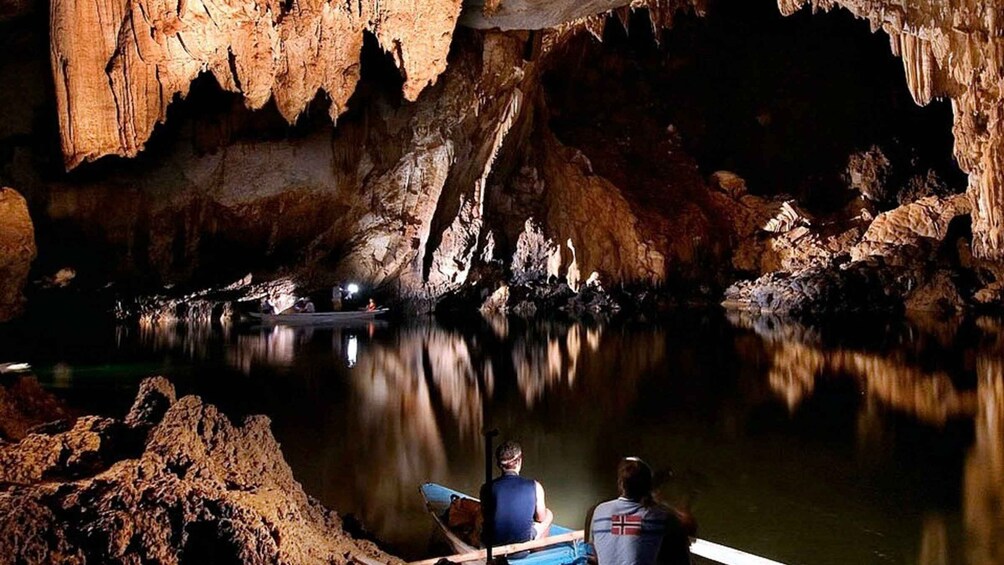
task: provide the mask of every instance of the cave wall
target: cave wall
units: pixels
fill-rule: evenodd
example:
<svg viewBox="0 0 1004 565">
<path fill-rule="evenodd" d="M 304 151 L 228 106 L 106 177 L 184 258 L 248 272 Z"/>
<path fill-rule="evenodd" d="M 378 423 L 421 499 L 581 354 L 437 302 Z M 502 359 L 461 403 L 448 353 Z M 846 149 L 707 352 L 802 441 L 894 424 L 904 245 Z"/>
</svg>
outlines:
<svg viewBox="0 0 1004 565">
<path fill-rule="evenodd" d="M 705 2 L 683 1 L 565 3 L 503 2 L 476 3 L 438 2 L 420 17 L 407 2 L 361 3 L 354 7 L 321 2 L 247 6 L 223 3 L 171 6 L 52 3 L 49 16 L 52 82 L 30 77 L 30 87 L 52 101 L 33 105 L 34 119 L 9 111 L 15 132 L 0 142 L 6 163 L 1 180 L 22 188 L 47 234 L 59 233 L 78 252 L 44 262 L 47 272 L 61 267 L 60 260 L 74 254 L 100 266 L 94 284 L 131 277 L 146 285 L 207 282 L 203 274 L 236 278 L 248 270 L 291 270 L 316 287 L 351 276 L 407 297 L 433 298 L 462 286 L 478 265 L 509 260 L 528 217 L 539 221 L 560 252 L 561 274 L 574 257 L 583 278 L 596 269 L 610 282 L 664 283 L 671 274 L 696 281 L 720 275 L 732 247 L 754 229 L 739 195 L 707 182 L 689 156 L 663 160 L 662 155 L 682 153 L 673 132 L 642 131 L 651 147 L 620 151 L 630 140 L 551 130 L 554 108 L 539 84 L 548 67 L 569 64 L 569 46 L 592 34 L 602 39 L 607 16 L 590 15 L 594 9 L 616 8 L 614 14 L 626 27 L 635 8 L 646 7 L 654 31 L 670 24 L 679 9 L 704 14 Z M 922 103 L 942 89 L 954 97 L 965 94 L 958 81 L 933 82 L 937 58 L 922 58 L 920 67 L 907 64 L 913 95 Z M 455 31 L 457 18 L 475 28 L 498 24 L 511 15 L 511 22 L 558 19 L 564 22 L 542 32 Z M 199 115 L 201 83 L 235 93 L 228 106 Z M 395 79 L 366 80 L 366 50 L 386 53 Z M 991 209 L 977 199 L 974 248 L 987 250 Z M 72 174 L 55 173 L 47 142 L 24 142 L 24 136 L 46 138 L 47 131 L 57 137 L 64 165 L 76 169 Z M 139 155 L 130 162 L 107 159 L 79 166 L 102 155 Z M 85 24 L 101 30 L 97 41 L 83 41 Z M 341 29 L 351 41 L 331 41 L 331 29 Z M 214 25 L 212 15 L 226 14 L 228 25 Z M 4 75 L 18 70 L 8 61 Z M 785 14 L 797 6 L 782 2 Z"/>
<path fill-rule="evenodd" d="M 979 257 L 996 260 L 1004 259 L 1004 116 L 1002 112 L 1002 95 L 999 86 L 1004 75 L 1004 41 L 1001 37 L 1000 23 L 1004 17 L 1004 6 L 996 2 L 957 0 L 938 2 L 911 0 L 777 0 L 781 13 L 790 14 L 811 3 L 813 10 L 827 10 L 840 6 L 869 21 L 872 31 L 883 30 L 889 35 L 891 51 L 902 57 L 908 87 L 917 103 L 923 105 L 938 97 L 950 97 L 954 113 L 955 155 L 961 167 L 969 173 L 969 193 L 973 203 L 973 252 Z"/>
</svg>

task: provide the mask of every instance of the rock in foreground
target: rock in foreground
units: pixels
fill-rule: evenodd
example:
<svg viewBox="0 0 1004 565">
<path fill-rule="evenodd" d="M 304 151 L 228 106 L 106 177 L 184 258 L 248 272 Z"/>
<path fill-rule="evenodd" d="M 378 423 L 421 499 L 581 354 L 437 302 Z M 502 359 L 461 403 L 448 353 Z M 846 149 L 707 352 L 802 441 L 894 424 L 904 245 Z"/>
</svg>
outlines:
<svg viewBox="0 0 1004 565">
<path fill-rule="evenodd" d="M 173 386 L 160 377 L 145 380 L 132 410 L 124 421 L 95 417 L 79 418 L 69 430 L 52 429 L 29 435 L 20 442 L 0 447 L 0 563 L 141 563 L 394 563 L 400 561 L 379 551 L 372 543 L 353 539 L 343 531 L 339 516 L 306 495 L 294 477 L 269 429 L 269 419 L 252 415 L 236 426 L 211 405 L 192 395 L 176 401 Z"/>
</svg>

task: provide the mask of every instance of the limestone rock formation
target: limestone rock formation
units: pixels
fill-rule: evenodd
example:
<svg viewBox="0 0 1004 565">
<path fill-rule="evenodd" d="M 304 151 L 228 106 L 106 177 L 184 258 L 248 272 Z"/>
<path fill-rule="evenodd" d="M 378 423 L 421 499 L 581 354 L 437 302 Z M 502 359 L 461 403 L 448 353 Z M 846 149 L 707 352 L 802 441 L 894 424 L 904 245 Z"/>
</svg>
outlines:
<svg viewBox="0 0 1004 565">
<path fill-rule="evenodd" d="M 873 31 L 883 30 L 889 35 L 891 51 L 902 58 L 907 84 L 916 102 L 923 105 L 938 97 L 950 97 L 954 114 L 955 154 L 961 168 L 969 173 L 969 193 L 973 201 L 973 251 L 978 258 L 1004 259 L 1004 103 L 1004 93 L 998 87 L 1004 75 L 1004 36 L 1001 32 L 1004 10 L 999 2 L 972 2 L 968 0 L 951 0 L 944 2 L 908 2 L 901 0 L 778 0 L 779 8 L 786 16 L 811 3 L 813 9 L 827 10 L 839 5 L 858 17 L 867 19 Z"/>
<path fill-rule="evenodd" d="M 851 257 L 855 260 L 872 255 L 895 256 L 898 252 L 940 245 L 947 235 L 950 223 L 957 217 L 969 214 L 971 210 L 970 199 L 965 195 L 956 195 L 949 198 L 927 197 L 878 215 L 865 232 L 860 241 L 851 251 Z"/>
<path fill-rule="evenodd" d="M 57 95 L 62 143 L 67 169 L 107 154 L 133 156 L 143 149 L 156 124 L 166 119 L 168 106 L 176 96 L 186 97 L 190 84 L 200 73 L 210 72 L 224 89 L 242 93 L 249 109 L 262 108 L 272 97 L 281 113 L 291 124 L 321 90 L 330 98 L 330 114 L 333 120 L 342 114 L 359 78 L 359 61 L 364 32 L 374 33 L 383 48 L 392 54 L 405 79 L 404 94 L 411 101 L 446 68 L 446 57 L 460 9 L 461 0 L 338 2 L 322 0 L 246 3 L 230 0 L 196 0 L 174 4 L 151 0 L 112 0 L 83 3 L 55 0 L 51 4 L 51 59 Z"/>
<path fill-rule="evenodd" d="M 19 314 L 23 306 L 22 290 L 27 280 L 31 265 L 36 255 L 34 228 L 24 198 L 13 189 L 0 187 L 0 321 L 5 321 Z"/>
<path fill-rule="evenodd" d="M 69 429 L 53 429 L 29 435 L 17 444 L 0 446 L 0 528 L 5 534 L 0 540 L 0 561 L 13 563 L 22 560 L 34 563 L 131 562 L 354 563 L 400 563 L 370 543 L 352 539 L 342 530 L 340 518 L 306 495 L 294 479 L 264 416 L 249 417 L 236 426 L 214 407 L 191 395 L 174 401 L 174 389 L 161 378 L 145 381 L 126 421 L 94 417 L 81 418 Z"/>
</svg>

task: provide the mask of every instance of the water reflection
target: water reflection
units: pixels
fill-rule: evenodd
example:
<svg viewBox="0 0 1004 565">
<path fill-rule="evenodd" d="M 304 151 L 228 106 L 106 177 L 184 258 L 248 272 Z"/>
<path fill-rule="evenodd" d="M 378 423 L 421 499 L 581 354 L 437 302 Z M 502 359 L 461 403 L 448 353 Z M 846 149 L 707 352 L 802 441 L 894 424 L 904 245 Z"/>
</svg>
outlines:
<svg viewBox="0 0 1004 565">
<path fill-rule="evenodd" d="M 858 416 L 858 444 L 874 455 L 875 436 L 884 433 L 878 405 L 940 428 L 953 420 L 963 420 L 973 424 L 974 439 L 965 459 L 962 492 L 966 563 L 1004 563 L 1004 340 L 1000 320 L 983 317 L 966 327 L 961 319 L 933 321 L 929 318 L 911 319 L 902 325 L 892 346 L 887 344 L 881 351 L 870 350 L 865 343 L 829 344 L 820 329 L 769 318 L 750 319 L 740 315 L 732 317 L 732 323 L 758 333 L 769 358 L 768 378 L 771 388 L 793 414 L 813 395 L 819 381 L 836 375 L 856 380 L 864 397 Z M 932 565 L 952 562 L 947 521 L 942 514 L 930 514 L 924 519 L 918 562 Z M 962 328 L 977 334 L 966 338 L 969 347 L 957 347 Z M 975 373 L 974 384 L 967 382 L 969 373 Z"/>
<path fill-rule="evenodd" d="M 247 400 L 240 408 L 268 413 L 296 476 L 311 493 L 333 508 L 357 514 L 378 536 L 409 557 L 423 557 L 430 528 L 415 491 L 417 484 L 432 479 L 473 492 L 482 481 L 482 431 L 486 424 L 524 442 L 528 472 L 544 482 L 559 521 L 576 526 L 591 503 L 613 494 L 612 465 L 620 455 L 641 454 L 659 468 L 672 464 L 684 480 L 672 487 L 695 499 L 704 536 L 787 562 L 1004 563 L 1004 331 L 998 320 L 878 319 L 807 325 L 770 318 L 688 313 L 651 323 L 594 324 L 493 318 L 449 325 L 433 322 L 309 328 L 234 328 L 165 324 L 117 333 L 118 348 L 135 341 L 143 351 L 192 361 L 191 391 Z M 74 386 L 80 380 L 70 362 L 56 373 Z"/>
</svg>

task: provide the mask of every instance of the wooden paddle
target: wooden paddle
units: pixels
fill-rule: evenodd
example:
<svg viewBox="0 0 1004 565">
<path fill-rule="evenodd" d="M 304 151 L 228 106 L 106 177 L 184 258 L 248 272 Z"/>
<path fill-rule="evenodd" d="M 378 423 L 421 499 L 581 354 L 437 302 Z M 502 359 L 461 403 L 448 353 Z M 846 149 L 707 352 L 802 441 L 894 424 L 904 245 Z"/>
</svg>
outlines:
<svg viewBox="0 0 1004 565">
<path fill-rule="evenodd" d="M 494 547 L 491 552 L 497 556 L 510 554 L 528 550 L 538 549 L 583 539 L 584 535 L 583 529 L 572 532 L 525 542 Z M 487 549 L 482 549 L 473 552 L 423 560 L 409 563 L 408 565 L 435 565 L 444 559 L 451 563 L 461 563 L 479 560 L 485 560 L 487 556 Z"/>
</svg>

